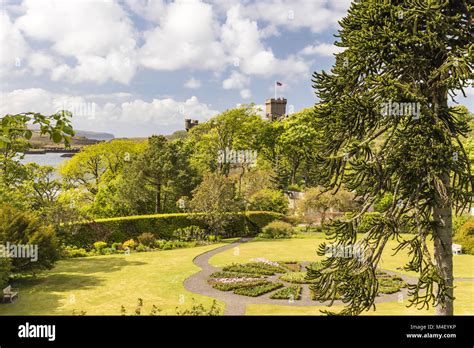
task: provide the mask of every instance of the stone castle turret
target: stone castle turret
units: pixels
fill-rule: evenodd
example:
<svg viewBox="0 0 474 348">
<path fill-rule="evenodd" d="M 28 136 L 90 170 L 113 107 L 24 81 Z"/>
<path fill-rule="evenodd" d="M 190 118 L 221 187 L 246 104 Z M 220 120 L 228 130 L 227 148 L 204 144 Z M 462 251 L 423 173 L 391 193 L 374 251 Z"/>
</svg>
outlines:
<svg viewBox="0 0 474 348">
<path fill-rule="evenodd" d="M 284 119 L 286 116 L 286 109 L 287 99 L 283 98 L 270 98 L 272 99 L 267 99 L 265 103 L 266 107 L 266 117 L 271 121 L 278 121 Z"/>
<path fill-rule="evenodd" d="M 195 126 L 199 124 L 199 121 L 197 120 L 185 119 L 185 127 L 186 131 L 188 131 Z"/>
</svg>

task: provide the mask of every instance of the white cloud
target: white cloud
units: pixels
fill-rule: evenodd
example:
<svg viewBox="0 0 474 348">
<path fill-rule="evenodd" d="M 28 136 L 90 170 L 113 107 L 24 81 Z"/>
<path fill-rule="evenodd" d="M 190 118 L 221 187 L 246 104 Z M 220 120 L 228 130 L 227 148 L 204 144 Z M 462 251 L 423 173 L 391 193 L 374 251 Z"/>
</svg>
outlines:
<svg viewBox="0 0 474 348">
<path fill-rule="evenodd" d="M 224 80 L 222 85 L 224 89 L 241 89 L 245 87 L 250 83 L 250 79 L 246 76 L 236 71 L 233 71 L 230 77 Z"/>
<path fill-rule="evenodd" d="M 23 67 L 25 58 L 27 55 L 29 49 L 27 44 L 18 28 L 11 20 L 9 16 L 6 12 L 2 11 L 0 13 L 0 45 L 1 49 L 0 58 L 0 76 L 3 76 L 14 70 L 18 70 Z"/>
<path fill-rule="evenodd" d="M 201 81 L 192 77 L 193 78 L 191 78 L 185 82 L 184 86 L 187 88 L 194 89 L 200 88 L 202 85 Z"/>
<path fill-rule="evenodd" d="M 239 66 L 242 72 L 249 75 L 296 75 L 307 74 L 309 70 L 308 64 L 299 57 L 294 56 L 290 56 L 285 59 L 279 59 L 275 57 L 271 49 L 264 46 L 262 42 L 257 22 L 244 18 L 241 14 L 240 6 L 233 6 L 227 12 L 227 19 L 222 28 L 222 40 L 231 58 L 239 60 Z"/>
<path fill-rule="evenodd" d="M 291 30 L 298 30 L 304 28 L 308 28 L 315 33 L 319 33 L 336 26 L 338 21 L 346 14 L 352 0 L 336 0 L 332 1 L 322 0 L 294 0 L 290 1 L 272 0 L 259 0 L 254 2 L 248 2 L 242 5 L 242 12 L 244 16 L 251 19 L 265 22 L 276 28 L 281 27 Z M 235 3 L 234 1 L 220 0 L 212 0 L 222 10 L 229 10 Z"/>
<path fill-rule="evenodd" d="M 30 54 L 28 58 L 28 65 L 32 70 L 33 74 L 37 75 L 41 74 L 45 71 L 49 71 L 56 67 L 57 63 L 57 59 L 46 53 L 40 52 L 35 52 Z"/>
<path fill-rule="evenodd" d="M 205 70 L 218 70 L 223 68 L 225 63 L 225 56 L 221 44 L 217 41 L 218 23 L 214 16 L 211 5 L 202 2 L 198 0 L 178 0 L 167 6 L 166 15 L 160 24 L 153 29 L 144 33 L 145 44 L 140 49 L 141 64 L 145 67 L 160 70 L 175 70 L 185 68 L 191 68 Z"/>
<path fill-rule="evenodd" d="M 243 99 L 250 99 L 252 96 L 252 94 L 250 90 L 248 89 L 244 89 L 240 91 L 240 94 Z"/>
<path fill-rule="evenodd" d="M 203 121 L 217 114 L 217 110 L 211 109 L 209 105 L 201 102 L 194 96 L 182 101 L 176 100 L 171 98 L 157 99 L 146 101 L 139 99 L 123 102 L 108 102 L 104 103 L 101 95 L 77 96 L 52 92 L 38 88 L 20 89 L 5 93 L 0 93 L 0 114 L 25 112 L 30 111 L 40 112 L 44 114 L 51 114 L 63 107 L 67 109 L 78 110 L 72 118 L 73 125 L 77 129 L 113 132 L 117 136 L 145 136 L 155 133 L 165 134 L 184 127 L 184 118 L 191 118 Z M 93 109 L 94 113 L 81 113 L 80 111 Z"/>
<path fill-rule="evenodd" d="M 313 45 L 309 45 L 304 48 L 300 51 L 300 54 L 307 55 L 315 55 L 327 57 L 331 57 L 335 54 L 344 51 L 344 48 L 339 47 L 332 44 L 322 43 L 321 43 Z"/>
<path fill-rule="evenodd" d="M 135 13 L 150 21 L 154 22 L 158 22 L 163 19 L 166 9 L 166 5 L 164 1 L 160 0 L 125 0 L 126 5 Z"/>
<path fill-rule="evenodd" d="M 37 57 L 32 67 L 38 72 L 47 69 L 52 70 L 52 80 L 66 79 L 74 83 L 88 81 L 103 83 L 109 79 L 121 83 L 128 83 L 134 75 L 136 70 L 136 34 L 131 21 L 120 5 L 111 1 L 90 1 L 72 0 L 68 1 L 50 0 L 39 1 L 31 0 L 25 0 L 23 4 L 24 14 L 18 18 L 15 23 L 28 38 L 51 45 L 51 49 L 59 56 L 76 58 L 77 62 L 76 66 L 71 66 L 64 62 L 53 68 L 51 62 L 47 62 L 44 55 L 40 63 Z"/>
</svg>

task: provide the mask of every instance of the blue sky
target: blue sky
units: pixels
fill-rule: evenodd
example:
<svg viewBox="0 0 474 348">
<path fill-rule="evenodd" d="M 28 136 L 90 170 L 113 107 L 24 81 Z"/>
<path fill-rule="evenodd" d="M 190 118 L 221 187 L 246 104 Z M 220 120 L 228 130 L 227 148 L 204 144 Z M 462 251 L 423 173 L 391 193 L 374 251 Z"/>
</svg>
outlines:
<svg viewBox="0 0 474 348">
<path fill-rule="evenodd" d="M 51 113 L 62 107 L 72 109 L 74 126 L 79 129 L 111 132 L 117 136 L 148 136 L 152 134 L 167 134 L 183 128 L 184 118 L 205 120 L 222 111 L 242 103 L 262 104 L 266 98 L 273 96 L 274 81 L 281 81 L 283 85 L 279 92 L 295 110 L 313 105 L 316 101 L 311 85 L 311 72 L 330 68 L 336 48 L 333 44 L 338 20 L 346 13 L 350 0 L 271 0 L 249 1 L 217 0 L 179 0 L 173 1 L 151 0 L 35 0 L 13 1 L 3 0 L 0 12 L 0 45 L 4 48 L 0 56 L 0 113 L 31 111 Z M 469 104 L 472 110 L 472 89 Z"/>
</svg>

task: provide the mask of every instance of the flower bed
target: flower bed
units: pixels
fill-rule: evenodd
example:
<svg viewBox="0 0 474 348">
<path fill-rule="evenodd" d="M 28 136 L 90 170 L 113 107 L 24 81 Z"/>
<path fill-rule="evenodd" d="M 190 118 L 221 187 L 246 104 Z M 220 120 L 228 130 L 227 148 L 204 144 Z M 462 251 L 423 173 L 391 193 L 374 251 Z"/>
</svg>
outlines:
<svg viewBox="0 0 474 348">
<path fill-rule="evenodd" d="M 308 272 L 290 272 L 284 274 L 280 276 L 280 280 L 282 280 L 290 283 L 299 284 L 308 284 L 313 283 L 316 281 L 314 280 L 306 279 L 307 273 Z"/>
<path fill-rule="evenodd" d="M 301 299 L 301 295 L 302 287 L 299 285 L 293 285 L 286 287 L 277 291 L 269 297 L 272 299 L 284 299 L 295 300 L 299 300 Z"/>
<path fill-rule="evenodd" d="M 251 287 L 262 285 L 264 285 L 268 283 L 268 281 L 249 278 L 250 279 L 240 278 L 233 278 L 236 279 L 243 279 L 245 280 L 237 281 L 219 281 L 213 280 L 209 281 L 210 285 L 214 288 L 223 291 L 230 291 L 235 290 L 240 288 Z"/>
<path fill-rule="evenodd" d="M 250 287 L 244 287 L 234 290 L 234 293 L 240 295 L 254 297 L 256 297 L 264 294 L 284 286 L 280 283 L 275 283 L 267 282 L 266 284 Z"/>
<path fill-rule="evenodd" d="M 243 273 L 257 274 L 262 275 L 273 275 L 277 273 L 284 273 L 288 271 L 280 266 L 276 266 L 268 264 L 261 262 L 252 262 L 245 264 L 234 264 L 224 267 L 223 271 Z"/>
</svg>

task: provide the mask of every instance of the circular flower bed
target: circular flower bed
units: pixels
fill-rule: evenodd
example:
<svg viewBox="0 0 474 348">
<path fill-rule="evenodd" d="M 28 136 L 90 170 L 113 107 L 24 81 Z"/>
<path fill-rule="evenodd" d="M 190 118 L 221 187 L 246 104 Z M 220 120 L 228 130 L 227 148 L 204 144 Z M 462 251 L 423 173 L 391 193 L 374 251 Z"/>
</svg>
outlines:
<svg viewBox="0 0 474 348">
<path fill-rule="evenodd" d="M 307 279 L 307 272 L 302 270 L 301 264 L 297 262 L 278 262 L 269 260 L 262 258 L 258 258 L 244 264 L 233 264 L 223 267 L 221 271 L 212 273 L 208 282 L 213 288 L 223 291 L 231 291 L 235 294 L 244 296 L 257 297 L 272 292 L 269 298 L 279 300 L 300 300 L 303 289 L 303 284 L 308 284 L 310 285 L 316 281 L 312 279 Z M 379 293 L 384 294 L 389 294 L 401 291 L 399 290 L 407 285 L 400 277 L 388 275 L 386 272 L 377 271 L 377 277 L 379 281 Z M 313 263 L 306 267 L 314 269 L 321 267 L 321 263 Z M 317 294 L 310 290 L 312 300 L 318 300 Z M 335 297 L 340 300 L 340 295 Z"/>
</svg>

